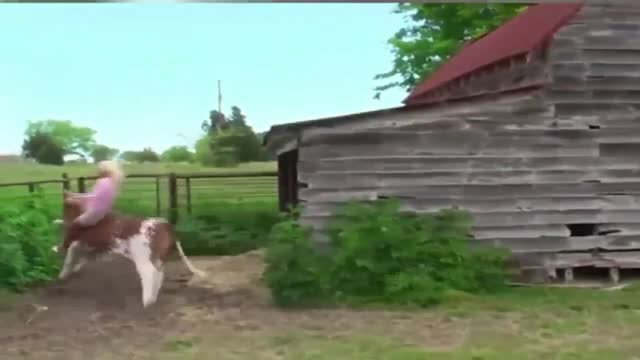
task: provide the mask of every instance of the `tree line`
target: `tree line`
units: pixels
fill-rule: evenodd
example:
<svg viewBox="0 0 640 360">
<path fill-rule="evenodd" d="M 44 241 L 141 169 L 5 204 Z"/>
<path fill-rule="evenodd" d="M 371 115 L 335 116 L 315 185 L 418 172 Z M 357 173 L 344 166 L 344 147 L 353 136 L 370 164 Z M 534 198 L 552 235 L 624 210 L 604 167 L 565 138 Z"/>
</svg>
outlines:
<svg viewBox="0 0 640 360">
<path fill-rule="evenodd" d="M 41 164 L 62 165 L 69 156 L 75 156 L 82 162 L 120 159 L 129 162 L 178 162 L 199 163 L 206 166 L 232 166 L 240 163 L 258 161 L 269 161 L 275 158 L 261 146 L 263 134 L 256 134 L 239 107 L 232 106 L 228 115 L 216 110 L 210 111 L 208 119 L 201 123 L 202 134 L 193 146 L 193 150 L 187 146 L 179 145 L 172 146 L 159 154 L 150 147 L 145 147 L 140 150 L 122 150 L 103 144 L 98 144 L 95 139 L 96 131 L 88 127 L 79 126 L 68 120 L 57 120 L 53 119 L 29 122 L 25 131 L 25 138 L 22 145 L 22 154 L 25 158 L 32 159 Z"/>
</svg>

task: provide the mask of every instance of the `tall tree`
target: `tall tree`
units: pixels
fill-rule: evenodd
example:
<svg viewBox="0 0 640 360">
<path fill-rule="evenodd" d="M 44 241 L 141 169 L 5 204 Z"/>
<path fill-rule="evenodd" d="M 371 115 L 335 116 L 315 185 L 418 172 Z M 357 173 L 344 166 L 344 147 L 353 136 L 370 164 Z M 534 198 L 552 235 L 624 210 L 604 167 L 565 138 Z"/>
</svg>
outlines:
<svg viewBox="0 0 640 360">
<path fill-rule="evenodd" d="M 63 149 L 64 155 L 79 155 L 84 157 L 89 154 L 95 144 L 94 136 L 96 132 L 92 128 L 77 126 L 70 121 L 66 120 L 43 120 L 39 121 L 29 122 L 25 131 L 25 137 L 29 138 L 38 133 L 43 134 L 48 134 L 51 138 L 59 147 Z"/>
<path fill-rule="evenodd" d="M 259 161 L 265 157 L 262 150 L 261 143 L 251 127 L 246 123 L 246 117 L 238 106 L 232 106 L 229 118 L 222 113 L 217 111 L 211 111 L 209 121 L 203 122 L 202 129 L 208 133 L 208 139 L 200 139 L 196 145 L 196 159 L 200 162 L 205 162 L 220 166 L 226 166 L 233 165 L 239 162 Z M 202 145 L 208 144 L 210 148 L 210 153 L 203 150 Z"/>
<path fill-rule="evenodd" d="M 43 164 L 56 165 L 64 165 L 64 151 L 54 140 L 50 134 L 41 132 L 34 132 L 34 133 L 26 137 L 22 146 L 22 152 L 24 157 L 36 160 L 36 162 Z"/>
<path fill-rule="evenodd" d="M 408 91 L 423 79 L 428 76 L 461 47 L 466 41 L 491 31 L 527 7 L 524 3 L 423 3 L 400 3 L 394 12 L 405 15 L 407 25 L 394 34 L 388 41 L 392 48 L 393 60 L 392 69 L 388 72 L 376 75 L 374 79 L 391 81 L 375 88 L 376 92 L 375 97 L 379 99 L 381 92 L 392 88 L 399 87 Z M 400 80 L 391 80 L 399 76 Z"/>
<path fill-rule="evenodd" d="M 223 113 L 216 110 L 212 110 L 209 114 L 209 119 L 204 121 L 201 127 L 204 131 L 210 133 L 208 134 L 213 134 L 222 130 L 228 126 L 227 122 L 226 117 Z"/>
<path fill-rule="evenodd" d="M 229 126 L 232 127 L 247 127 L 246 121 L 246 117 L 242 112 L 240 108 L 236 106 L 232 106 L 231 109 L 231 114 L 229 117 Z"/>
</svg>

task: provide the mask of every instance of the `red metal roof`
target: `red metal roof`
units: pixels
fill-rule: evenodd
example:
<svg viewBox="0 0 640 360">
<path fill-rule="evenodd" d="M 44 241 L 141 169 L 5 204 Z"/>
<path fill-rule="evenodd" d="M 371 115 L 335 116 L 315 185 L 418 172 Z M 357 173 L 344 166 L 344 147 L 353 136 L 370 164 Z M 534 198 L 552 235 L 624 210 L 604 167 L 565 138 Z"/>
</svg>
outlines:
<svg viewBox="0 0 640 360">
<path fill-rule="evenodd" d="M 546 3 L 531 6 L 492 32 L 465 45 L 458 52 L 442 65 L 429 77 L 415 87 L 404 101 L 406 105 L 417 104 L 424 95 L 450 82 L 484 67 L 512 57 L 526 54 L 544 44 L 556 31 L 570 20 L 581 7 L 582 3 Z"/>
</svg>

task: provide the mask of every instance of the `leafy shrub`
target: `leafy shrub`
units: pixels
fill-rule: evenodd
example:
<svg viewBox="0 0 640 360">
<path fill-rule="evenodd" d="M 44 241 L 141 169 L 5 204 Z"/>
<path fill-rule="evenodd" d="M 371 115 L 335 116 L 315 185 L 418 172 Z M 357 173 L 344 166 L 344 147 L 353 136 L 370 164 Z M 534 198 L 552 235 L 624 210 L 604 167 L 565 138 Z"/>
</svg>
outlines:
<svg viewBox="0 0 640 360">
<path fill-rule="evenodd" d="M 404 213 L 399 210 L 399 202 L 392 200 L 381 200 L 369 204 L 357 203 L 347 204 L 336 216 L 328 231 L 331 250 L 326 255 L 314 250 L 310 238 L 310 232 L 291 218 L 287 219 L 273 227 L 269 237 L 269 245 L 266 258 L 267 266 L 264 277 L 272 292 L 275 301 L 281 305 L 293 305 L 314 302 L 377 302 L 428 306 L 442 301 L 448 291 L 453 290 L 476 293 L 497 291 L 504 286 L 506 277 L 504 266 L 507 253 L 499 249 L 469 249 L 469 241 L 471 230 L 471 218 L 466 212 L 450 209 L 444 210 L 432 215 L 419 215 Z"/>
<path fill-rule="evenodd" d="M 16 290 L 23 290 L 33 284 L 49 280 L 55 275 L 59 268 L 60 262 L 59 256 L 51 250 L 52 246 L 58 243 L 58 228 L 51 222 L 54 218 L 53 214 L 45 203 L 42 193 L 36 193 L 24 201 L 1 205 L 0 210 L 0 287 Z"/>
<path fill-rule="evenodd" d="M 255 249 L 266 245 L 267 235 L 274 224 L 278 222 L 278 205 L 271 201 L 233 202 L 229 201 L 203 205 L 193 211 L 196 215 L 191 216 L 181 215 L 176 228 L 177 235 L 181 238 L 185 252 L 192 255 L 234 255 Z"/>
<path fill-rule="evenodd" d="M 320 255 L 309 240 L 311 235 L 310 229 L 302 226 L 292 217 L 286 217 L 274 226 L 269 235 L 269 243 L 265 260 L 267 264 L 267 268 L 264 274 L 264 279 L 270 287 L 275 303 L 286 306 L 326 302 L 328 291 L 327 271 L 331 265 L 327 256 Z"/>
</svg>

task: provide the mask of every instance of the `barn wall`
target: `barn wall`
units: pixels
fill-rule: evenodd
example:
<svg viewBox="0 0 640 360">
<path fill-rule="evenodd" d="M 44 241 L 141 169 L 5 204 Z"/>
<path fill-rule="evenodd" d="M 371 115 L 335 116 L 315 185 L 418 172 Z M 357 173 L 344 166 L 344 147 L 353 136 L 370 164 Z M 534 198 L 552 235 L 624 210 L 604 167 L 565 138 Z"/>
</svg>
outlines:
<svg viewBox="0 0 640 360">
<path fill-rule="evenodd" d="M 607 138 L 603 143 L 613 145 L 600 147 L 604 155 L 610 155 L 615 144 L 640 143 L 640 130 L 638 126 L 640 103 L 640 2 L 585 5 L 575 18 L 557 33 L 548 53 L 551 65 L 550 73 L 554 82 L 548 87 L 547 96 L 554 105 L 555 112 L 562 126 L 585 127 L 601 127 L 600 136 Z M 630 148 L 625 151 L 628 155 L 637 154 L 637 150 Z"/>
<path fill-rule="evenodd" d="M 599 217 L 594 221 L 602 232 L 609 232 L 610 246 L 605 248 L 616 248 L 622 244 L 625 250 L 636 250 L 640 248 L 640 191 L 640 68 L 640 2 L 628 1 L 620 2 L 588 1 L 574 19 L 557 32 L 548 50 L 550 82 L 545 91 L 546 100 L 552 105 L 558 128 L 579 129 L 589 129 L 593 135 L 595 157 L 589 160 L 592 164 L 603 164 L 597 178 L 592 179 L 601 206 L 597 209 Z M 609 260 L 619 260 L 616 265 L 636 267 L 640 256 L 634 251 L 617 258 L 613 256 Z M 602 215 L 608 211 L 627 212 L 626 216 L 612 218 Z"/>
<path fill-rule="evenodd" d="M 597 246 L 617 251 L 634 247 L 630 238 L 615 236 L 571 236 L 571 224 L 580 223 L 628 224 L 640 216 L 635 207 L 636 196 L 600 196 L 600 192 L 616 193 L 621 190 L 617 183 L 599 183 L 598 180 L 639 176 L 630 167 L 618 169 L 600 160 L 594 131 L 587 129 L 556 129 L 552 105 L 543 98 L 543 90 L 441 108 L 391 115 L 357 124 L 346 124 L 341 127 L 303 130 L 300 140 L 298 179 L 308 187 L 300 190 L 299 199 L 305 203 L 302 213 L 303 222 L 321 229 L 338 204 L 350 199 L 374 199 L 382 197 L 401 197 L 404 209 L 424 213 L 455 205 L 467 208 L 475 217 L 474 233 L 478 244 L 508 246 L 526 266 L 536 267 L 547 266 L 549 262 L 585 261 L 585 257 L 557 255 L 558 251 L 587 251 Z M 553 256 L 538 256 L 546 252 Z"/>
<path fill-rule="evenodd" d="M 553 105 L 547 102 L 540 91 L 518 96 L 505 96 L 500 99 L 448 108 L 446 112 L 424 111 L 375 119 L 357 128 L 310 129 L 302 133 L 299 157 L 298 179 L 308 187 L 300 190 L 299 198 L 304 203 L 301 221 L 321 229 L 339 203 L 352 199 L 401 198 L 405 210 L 426 213 L 454 205 L 469 209 L 475 218 L 474 232 L 477 244 L 508 246 L 523 268 L 549 268 L 587 265 L 636 267 L 638 263 L 636 254 L 623 252 L 640 247 L 640 212 L 638 206 L 640 195 L 640 174 L 634 158 L 620 156 L 612 165 L 610 157 L 600 157 L 600 141 L 617 135 L 587 128 L 560 128 L 553 114 Z M 592 255 L 592 249 L 610 250 L 606 255 Z"/>
<path fill-rule="evenodd" d="M 537 57 L 533 57 L 527 81 L 547 80 L 549 84 L 541 89 L 412 111 L 404 111 L 373 116 L 367 121 L 351 122 L 329 127 L 303 129 L 298 139 L 299 152 L 298 179 L 307 186 L 298 193 L 303 204 L 302 221 L 319 229 L 324 226 L 338 204 L 350 199 L 401 198 L 404 209 L 424 213 L 455 205 L 468 209 L 474 216 L 475 244 L 509 246 L 522 268 L 561 268 L 592 265 L 607 267 L 640 267 L 640 213 L 640 37 L 640 5 L 588 5 L 566 26 L 561 29 L 550 46 L 542 71 Z"/>
</svg>

